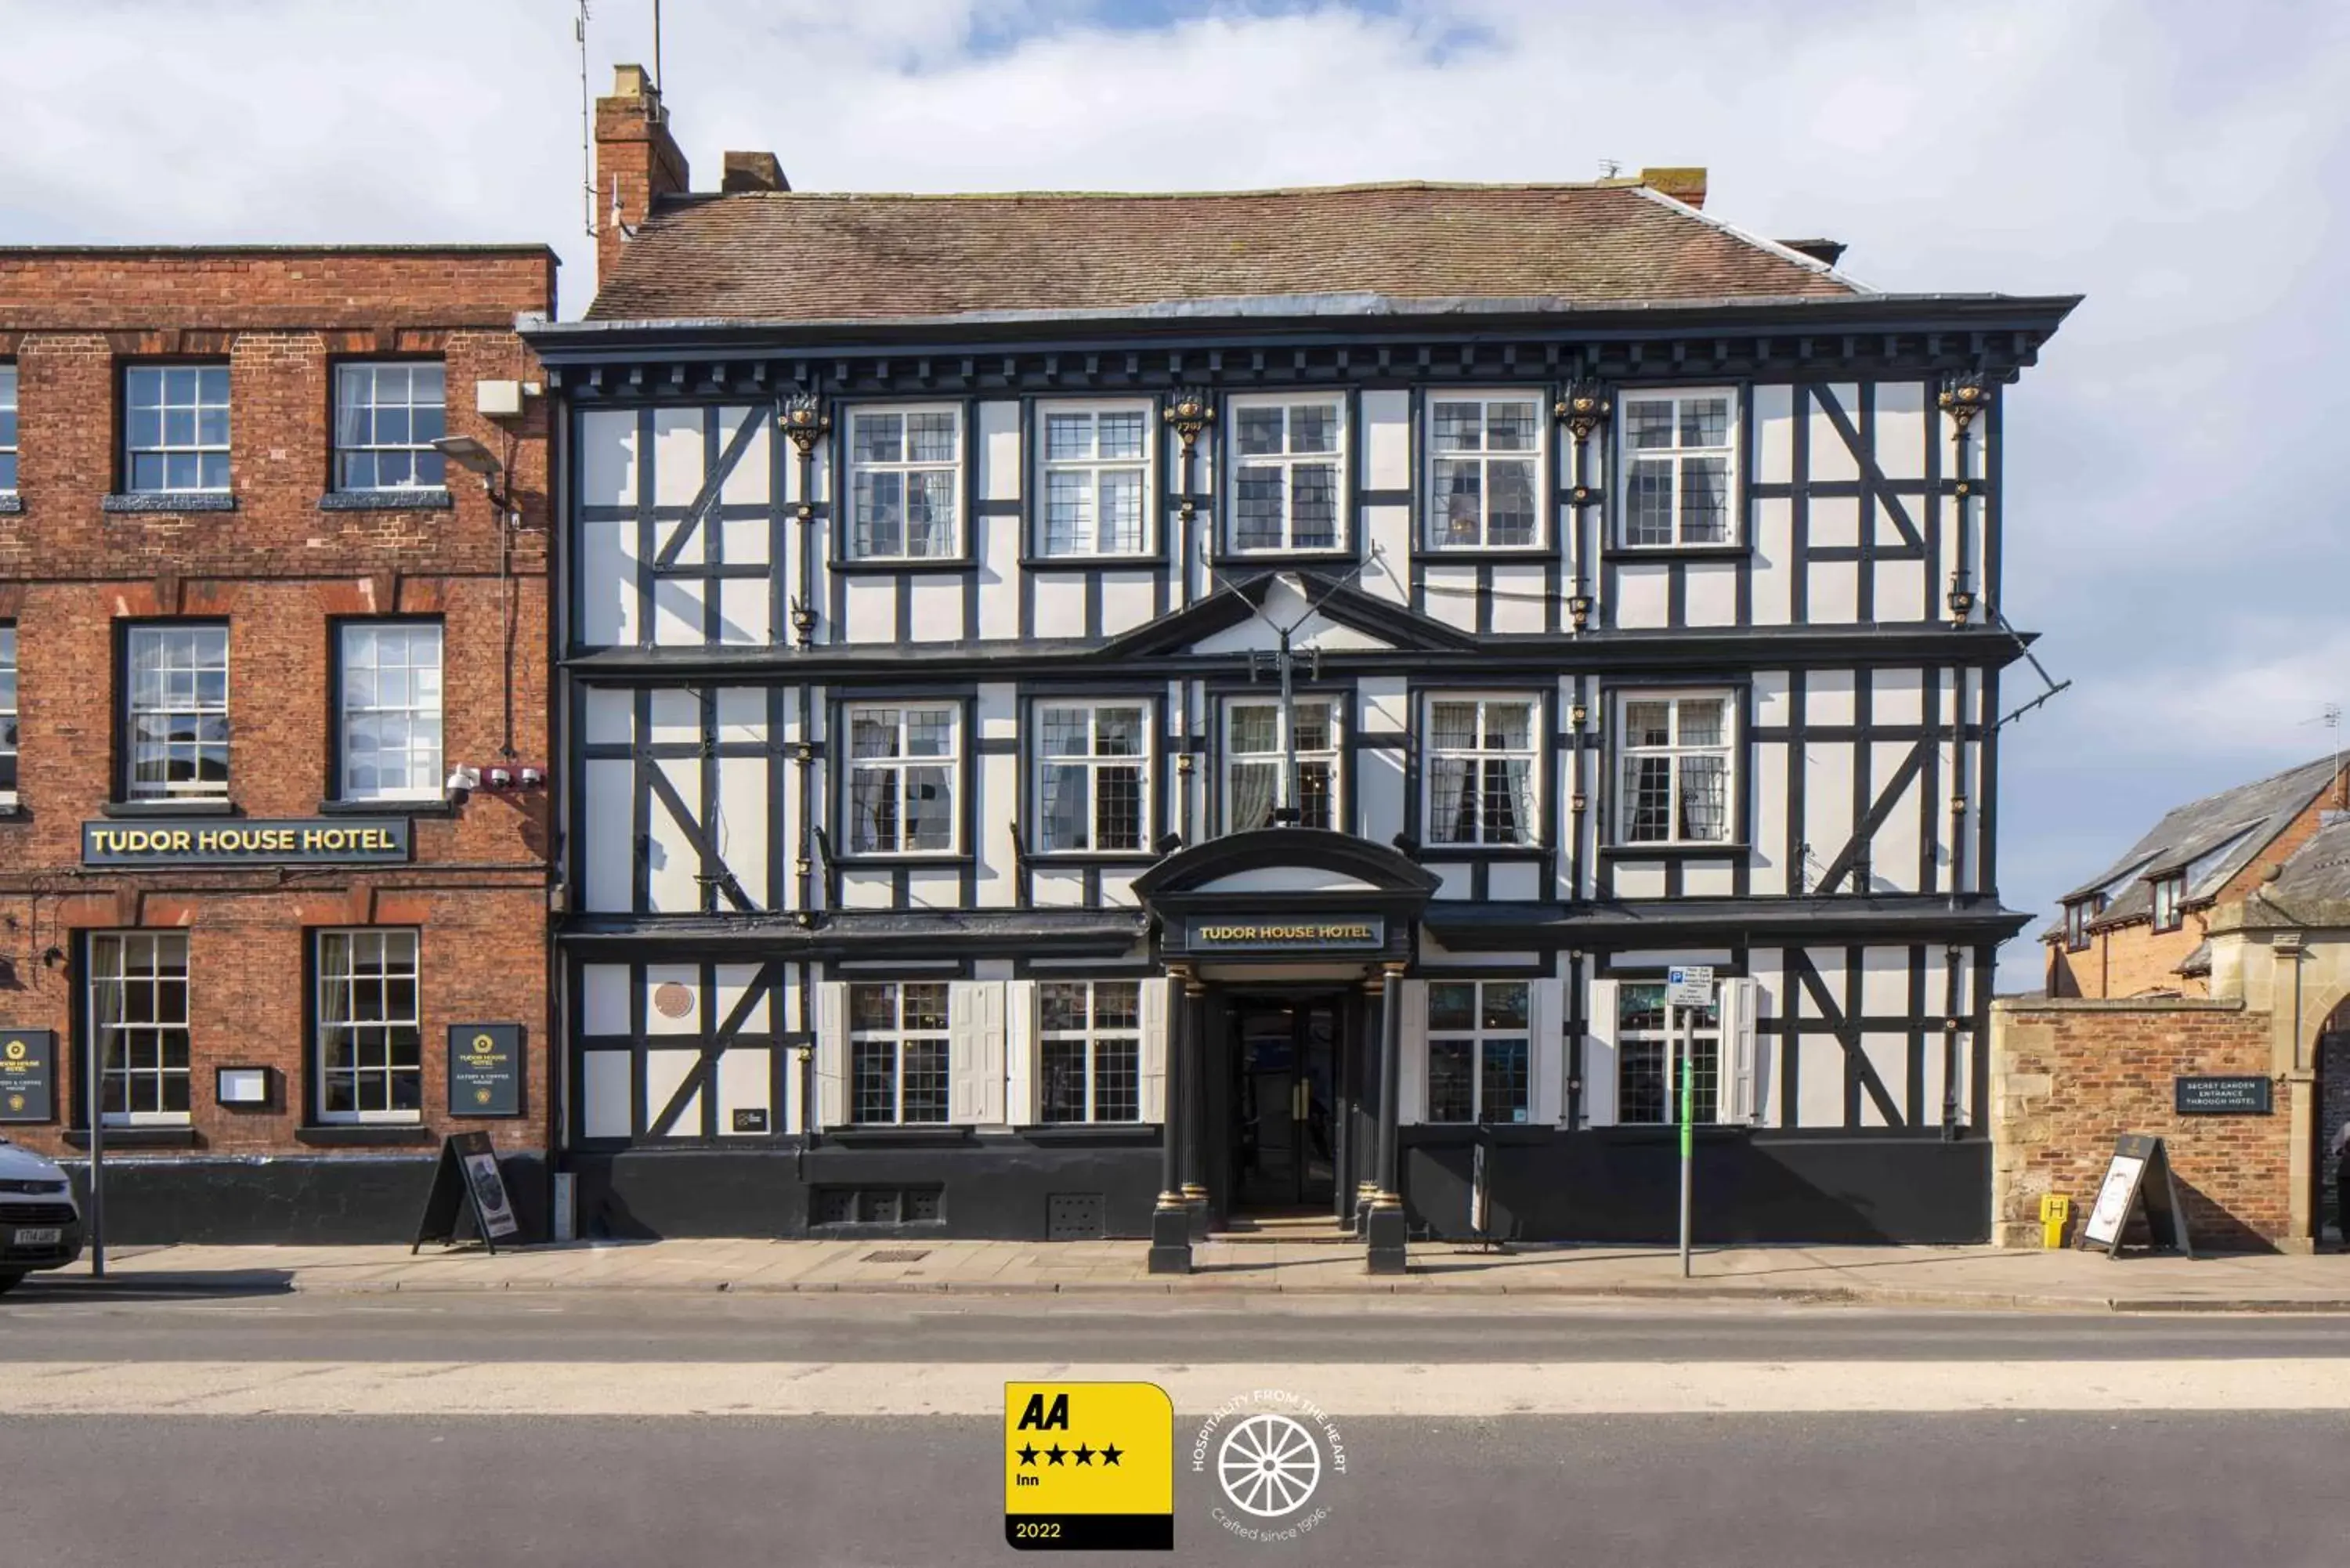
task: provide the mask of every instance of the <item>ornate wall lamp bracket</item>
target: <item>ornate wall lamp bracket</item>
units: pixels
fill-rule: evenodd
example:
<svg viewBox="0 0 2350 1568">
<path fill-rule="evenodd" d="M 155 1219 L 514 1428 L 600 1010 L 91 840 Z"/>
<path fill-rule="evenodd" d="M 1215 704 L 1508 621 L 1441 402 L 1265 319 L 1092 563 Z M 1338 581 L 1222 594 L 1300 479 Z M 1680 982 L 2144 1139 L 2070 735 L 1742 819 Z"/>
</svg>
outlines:
<svg viewBox="0 0 2350 1568">
<path fill-rule="evenodd" d="M 779 425 L 795 444 L 803 459 L 811 456 L 816 445 L 831 429 L 831 421 L 823 399 L 813 391 L 803 389 L 789 394 L 782 400 L 778 414 Z"/>
<path fill-rule="evenodd" d="M 1956 436 L 1963 438 L 1975 418 L 1989 406 L 1991 392 L 1984 378 L 1980 372 L 1961 372 L 1947 376 L 1938 398 L 1939 407 L 1954 421 Z"/>
</svg>

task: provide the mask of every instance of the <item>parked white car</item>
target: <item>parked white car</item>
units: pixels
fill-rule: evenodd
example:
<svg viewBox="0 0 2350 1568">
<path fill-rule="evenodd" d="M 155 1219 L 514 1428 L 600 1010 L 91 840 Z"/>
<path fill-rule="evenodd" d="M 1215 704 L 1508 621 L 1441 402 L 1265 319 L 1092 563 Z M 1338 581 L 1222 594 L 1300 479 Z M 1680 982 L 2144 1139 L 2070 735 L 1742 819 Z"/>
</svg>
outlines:
<svg viewBox="0 0 2350 1568">
<path fill-rule="evenodd" d="M 50 1159 L 0 1138 L 0 1294 L 10 1291 L 32 1271 L 64 1267 L 78 1259 L 83 1246 L 83 1220 L 77 1199 L 64 1171 Z"/>
</svg>

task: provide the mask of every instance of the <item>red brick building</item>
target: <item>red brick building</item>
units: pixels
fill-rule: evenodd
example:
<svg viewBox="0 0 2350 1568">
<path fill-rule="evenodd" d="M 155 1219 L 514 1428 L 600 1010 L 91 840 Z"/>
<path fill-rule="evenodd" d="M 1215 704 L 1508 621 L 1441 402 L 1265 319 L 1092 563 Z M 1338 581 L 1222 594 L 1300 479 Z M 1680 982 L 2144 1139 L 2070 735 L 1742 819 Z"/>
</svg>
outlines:
<svg viewBox="0 0 2350 1568">
<path fill-rule="evenodd" d="M 541 1221 L 547 1141 L 546 432 L 536 359 L 513 331 L 518 313 L 552 314 L 556 258 L 543 246 L 0 249 L 0 1030 L 19 1069 L 0 1091 L 0 1134 L 71 1160 L 88 1147 L 94 1087 L 106 1137 L 108 1231 L 112 1241 L 393 1239 L 413 1223 L 443 1131 L 486 1128 L 505 1154 L 517 1202 Z"/>
</svg>

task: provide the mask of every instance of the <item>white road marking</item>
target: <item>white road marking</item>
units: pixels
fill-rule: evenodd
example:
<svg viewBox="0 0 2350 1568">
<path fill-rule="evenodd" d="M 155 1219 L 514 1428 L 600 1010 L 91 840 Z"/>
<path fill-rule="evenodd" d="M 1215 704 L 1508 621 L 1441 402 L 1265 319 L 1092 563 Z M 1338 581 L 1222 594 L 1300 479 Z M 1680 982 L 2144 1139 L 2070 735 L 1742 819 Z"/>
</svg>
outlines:
<svg viewBox="0 0 2350 1568">
<path fill-rule="evenodd" d="M 1203 1414 L 1249 1389 L 1285 1389 L 1342 1417 L 1997 1411 L 2350 1410 L 2350 1358 L 2000 1363 L 1918 1361 L 1750 1363 L 1418 1364 L 982 1364 L 432 1362 L 18 1362 L 0 1382 L 0 1414 L 587 1416 L 987 1416 L 1000 1413 L 1005 1381 L 1145 1379 L 1167 1387 L 1180 1413 Z"/>
</svg>

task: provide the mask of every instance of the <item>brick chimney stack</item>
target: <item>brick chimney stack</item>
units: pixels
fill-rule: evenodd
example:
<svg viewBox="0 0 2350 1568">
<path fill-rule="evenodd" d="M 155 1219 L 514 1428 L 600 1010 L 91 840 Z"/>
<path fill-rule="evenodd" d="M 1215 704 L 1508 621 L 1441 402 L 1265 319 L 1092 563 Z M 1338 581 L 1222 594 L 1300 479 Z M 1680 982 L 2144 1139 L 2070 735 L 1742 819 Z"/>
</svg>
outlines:
<svg viewBox="0 0 2350 1568">
<path fill-rule="evenodd" d="M 644 224 L 660 199 L 689 190 L 688 161 L 671 135 L 659 92 L 641 66 L 626 64 L 616 67 L 614 93 L 595 102 L 595 123 L 598 285 L 608 278 L 629 233 Z"/>
<path fill-rule="evenodd" d="M 1707 195 L 1707 171 L 1704 167 L 1677 166 L 1642 168 L 1638 182 L 1661 194 L 1681 202 L 1693 208 L 1702 208 Z"/>
</svg>

